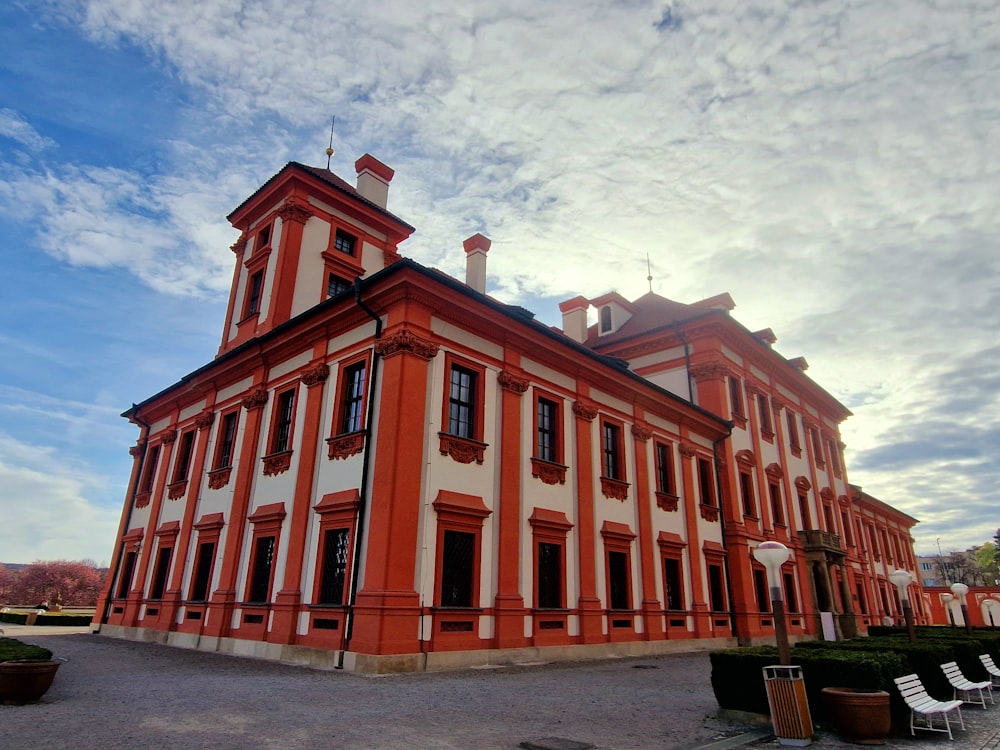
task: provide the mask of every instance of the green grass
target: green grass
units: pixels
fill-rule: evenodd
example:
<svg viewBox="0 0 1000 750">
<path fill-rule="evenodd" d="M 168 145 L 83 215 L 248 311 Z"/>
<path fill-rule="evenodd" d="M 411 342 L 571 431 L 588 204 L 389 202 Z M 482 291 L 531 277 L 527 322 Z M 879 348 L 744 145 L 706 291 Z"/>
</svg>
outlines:
<svg viewBox="0 0 1000 750">
<path fill-rule="evenodd" d="M 49 649 L 24 643 L 16 639 L 0 637 L 0 662 L 18 660 L 48 660 L 52 658 L 52 653 Z"/>
</svg>

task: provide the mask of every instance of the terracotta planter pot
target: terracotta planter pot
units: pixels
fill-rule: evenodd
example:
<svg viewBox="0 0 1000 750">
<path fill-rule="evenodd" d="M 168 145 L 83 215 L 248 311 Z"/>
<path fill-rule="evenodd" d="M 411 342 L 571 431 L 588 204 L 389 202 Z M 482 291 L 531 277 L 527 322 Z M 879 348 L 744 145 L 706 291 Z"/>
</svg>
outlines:
<svg viewBox="0 0 1000 750">
<path fill-rule="evenodd" d="M 871 745 L 883 745 L 891 729 L 890 694 L 882 690 L 858 688 L 827 687 L 822 689 L 823 700 L 832 723 L 838 734 L 845 741 L 858 744 Z"/>
<path fill-rule="evenodd" d="M 38 661 L 14 661 L 0 662 L 0 702 L 18 705 L 37 700 L 42 697 L 51 685 L 61 662 L 40 660 Z"/>
</svg>

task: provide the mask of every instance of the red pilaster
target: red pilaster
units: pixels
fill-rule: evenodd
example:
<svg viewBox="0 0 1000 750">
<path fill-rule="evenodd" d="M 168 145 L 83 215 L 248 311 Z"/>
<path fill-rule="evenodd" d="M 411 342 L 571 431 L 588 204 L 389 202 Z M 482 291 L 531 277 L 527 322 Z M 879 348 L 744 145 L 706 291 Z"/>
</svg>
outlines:
<svg viewBox="0 0 1000 750">
<path fill-rule="evenodd" d="M 582 643 L 596 643 L 605 641 L 601 603 L 596 591 L 596 562 L 595 558 L 596 532 L 595 525 L 592 424 L 598 413 L 597 406 L 582 396 L 572 406 L 575 415 L 576 449 L 578 541 L 580 594 L 578 604 L 580 627 L 580 639 Z"/>
<path fill-rule="evenodd" d="M 304 225 L 312 213 L 307 203 L 291 195 L 279 210 L 278 214 L 282 220 L 280 243 L 275 276 L 271 292 L 266 329 L 270 329 L 290 319 L 299 263 Z"/>
<path fill-rule="evenodd" d="M 696 637 L 709 637 L 712 633 L 709 609 L 707 601 L 707 587 L 704 579 L 705 561 L 698 526 L 699 510 L 694 500 L 697 496 L 696 490 L 694 458 L 697 454 L 694 445 L 682 438 L 679 446 L 681 475 L 683 486 L 683 498 L 687 501 L 682 504 L 685 521 L 690 568 L 692 597 L 691 610 L 694 621 L 694 632 Z"/>
<path fill-rule="evenodd" d="M 639 569 L 641 577 L 642 601 L 641 607 L 644 621 L 644 630 L 643 637 L 647 640 L 662 640 L 664 636 L 664 625 L 663 608 L 656 595 L 656 583 L 655 578 L 658 567 L 654 553 L 651 510 L 650 482 L 651 478 L 648 445 L 653 429 L 639 420 L 641 415 L 636 414 L 636 421 L 632 428 L 636 466 L 634 487 L 638 519 Z"/>
</svg>

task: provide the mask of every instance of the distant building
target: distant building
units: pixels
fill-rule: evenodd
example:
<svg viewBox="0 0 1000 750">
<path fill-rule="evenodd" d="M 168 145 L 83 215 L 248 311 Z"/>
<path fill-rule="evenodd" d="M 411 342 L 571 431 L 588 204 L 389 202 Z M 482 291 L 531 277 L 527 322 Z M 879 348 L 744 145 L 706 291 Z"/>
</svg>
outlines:
<svg viewBox="0 0 1000 750">
<path fill-rule="evenodd" d="M 770 641 L 774 635 L 766 577 L 751 552 L 760 541 L 777 538 L 792 550 L 781 576 L 793 637 L 850 636 L 900 613 L 885 578 L 894 565 L 917 573 L 910 532 L 915 520 L 849 485 L 838 426 L 850 412 L 805 374 L 806 362 L 777 354 L 771 330 L 750 332 L 732 318 L 729 294 L 686 305 L 649 293 L 632 302 L 615 293 L 562 302 L 562 331 L 542 324 L 528 311 L 485 295 L 488 239 L 479 234 L 465 240 L 466 283 L 400 256 L 398 246 L 414 229 L 386 209 L 392 170 L 368 155 L 357 161 L 356 187 L 325 170 L 290 162 L 228 217 L 241 232 L 221 345 L 217 358 L 124 414 L 141 429 L 114 555 L 114 574 L 97 612 L 103 634 L 368 671 L 389 671 L 584 655 L 653 653 L 698 639 L 716 643 Z M 919 618 L 927 618 L 918 583 L 913 593 Z"/>
</svg>

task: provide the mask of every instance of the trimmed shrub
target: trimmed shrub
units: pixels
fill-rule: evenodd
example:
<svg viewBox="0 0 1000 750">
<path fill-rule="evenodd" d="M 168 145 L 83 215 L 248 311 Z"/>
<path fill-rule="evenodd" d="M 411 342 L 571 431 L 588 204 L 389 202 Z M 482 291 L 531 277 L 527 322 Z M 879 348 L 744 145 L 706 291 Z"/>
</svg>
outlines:
<svg viewBox="0 0 1000 750">
<path fill-rule="evenodd" d="M 52 658 L 52 653 L 49 649 L 24 643 L 16 639 L 0 637 L 0 662 L 18 660 L 48 660 Z"/>
<path fill-rule="evenodd" d="M 0 612 L 0 622 L 7 622 L 5 623 L 25 625 L 28 617 L 27 613 L 13 612 Z"/>
<path fill-rule="evenodd" d="M 83 626 L 88 625 L 94 620 L 94 615 L 90 614 L 66 613 L 54 613 L 50 612 L 43 615 L 38 615 L 35 624 L 39 626 Z"/>
</svg>

